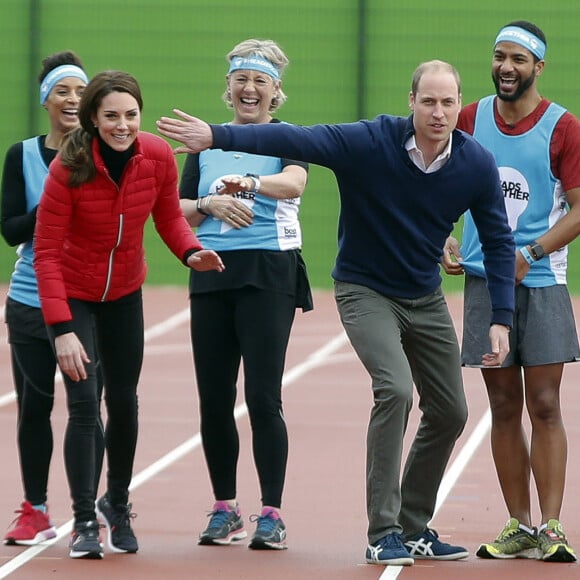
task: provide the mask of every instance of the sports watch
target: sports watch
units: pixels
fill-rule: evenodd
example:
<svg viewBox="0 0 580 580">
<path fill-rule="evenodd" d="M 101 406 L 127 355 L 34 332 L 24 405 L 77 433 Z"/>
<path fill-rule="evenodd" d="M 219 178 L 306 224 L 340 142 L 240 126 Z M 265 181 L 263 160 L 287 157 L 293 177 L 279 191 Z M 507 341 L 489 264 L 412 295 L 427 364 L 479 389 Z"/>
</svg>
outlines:
<svg viewBox="0 0 580 580">
<path fill-rule="evenodd" d="M 534 241 L 530 246 L 530 253 L 535 261 L 539 260 L 545 256 L 545 251 L 541 244 L 537 243 L 539 242 Z"/>
<path fill-rule="evenodd" d="M 254 182 L 254 186 L 253 190 L 255 193 L 259 193 L 261 184 L 259 176 L 255 174 L 248 173 L 243 177 L 248 177 L 252 178 Z"/>
</svg>

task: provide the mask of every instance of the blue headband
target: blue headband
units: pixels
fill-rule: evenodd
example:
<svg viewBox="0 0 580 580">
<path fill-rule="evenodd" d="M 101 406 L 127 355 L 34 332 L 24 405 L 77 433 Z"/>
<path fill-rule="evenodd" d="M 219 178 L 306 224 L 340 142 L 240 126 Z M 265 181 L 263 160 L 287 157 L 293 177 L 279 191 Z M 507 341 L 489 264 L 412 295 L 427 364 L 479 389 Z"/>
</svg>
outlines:
<svg viewBox="0 0 580 580">
<path fill-rule="evenodd" d="M 70 65 L 62 65 L 52 70 L 43 80 L 40 87 L 40 104 L 44 105 L 50 93 L 56 84 L 63 79 L 69 77 L 73 77 L 81 79 L 86 83 L 89 82 L 86 73 L 79 67 L 75 65 Z"/>
<path fill-rule="evenodd" d="M 539 60 L 543 60 L 546 52 L 546 44 L 539 38 L 530 32 L 522 28 L 515 26 L 508 26 L 502 29 L 501 29 L 494 43 L 494 47 L 500 42 L 510 42 L 518 44 L 524 47 L 537 57 Z"/>
<path fill-rule="evenodd" d="M 236 70 L 254 70 L 262 72 L 272 77 L 276 80 L 280 80 L 280 73 L 273 63 L 266 59 L 256 55 L 252 55 L 248 57 L 235 56 L 231 59 L 228 74 Z"/>
</svg>

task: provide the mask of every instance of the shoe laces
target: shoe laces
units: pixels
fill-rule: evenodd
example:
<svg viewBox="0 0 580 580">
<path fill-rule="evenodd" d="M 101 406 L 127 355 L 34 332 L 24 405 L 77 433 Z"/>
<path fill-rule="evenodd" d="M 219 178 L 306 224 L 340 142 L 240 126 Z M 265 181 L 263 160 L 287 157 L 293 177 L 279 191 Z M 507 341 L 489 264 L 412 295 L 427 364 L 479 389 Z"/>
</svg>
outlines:
<svg viewBox="0 0 580 580">
<path fill-rule="evenodd" d="M 85 537 L 99 537 L 100 529 L 106 527 L 99 522 L 95 520 L 85 522 L 81 525 L 75 527 L 73 531 L 73 536 L 77 537 L 81 535 Z"/>
<path fill-rule="evenodd" d="M 136 513 L 131 512 L 132 504 L 128 504 L 120 509 L 113 509 L 112 521 L 111 523 L 117 528 L 129 528 L 131 520 L 137 517 Z"/>
<path fill-rule="evenodd" d="M 517 527 L 508 527 L 506 526 L 500 533 L 497 538 L 496 541 L 502 541 L 508 539 L 517 534 L 521 531 L 521 528 Z"/>
<path fill-rule="evenodd" d="M 273 518 L 269 513 L 265 515 L 260 515 L 254 514 L 249 517 L 251 522 L 257 522 L 257 528 L 267 532 L 270 532 L 274 530 L 278 524 L 279 519 Z"/>
<path fill-rule="evenodd" d="M 9 525 L 9 527 L 14 525 L 17 527 L 28 525 L 29 522 L 32 522 L 37 515 L 40 514 L 44 515 L 43 512 L 38 511 L 33 508 L 27 504 L 23 504 L 21 508 L 14 511 L 15 514 L 18 514 L 14 519 Z"/>
<path fill-rule="evenodd" d="M 8 526 L 19 526 L 23 525 L 32 519 L 32 515 L 24 510 L 15 510 L 14 513 L 19 514 L 12 521 Z"/>
<path fill-rule="evenodd" d="M 388 534 L 382 538 L 378 542 L 378 547 L 385 549 L 392 549 L 401 548 L 402 544 L 402 538 L 401 534 L 395 532 Z"/>
<path fill-rule="evenodd" d="M 438 542 L 438 533 L 437 531 L 430 528 L 426 528 L 426 529 L 423 533 L 418 536 L 422 537 L 426 540 L 433 542 Z"/>
<path fill-rule="evenodd" d="M 223 510 L 214 510 L 208 514 L 208 517 L 211 518 L 209 523 L 208 528 L 219 528 L 226 524 L 230 516 L 231 511 Z"/>
</svg>

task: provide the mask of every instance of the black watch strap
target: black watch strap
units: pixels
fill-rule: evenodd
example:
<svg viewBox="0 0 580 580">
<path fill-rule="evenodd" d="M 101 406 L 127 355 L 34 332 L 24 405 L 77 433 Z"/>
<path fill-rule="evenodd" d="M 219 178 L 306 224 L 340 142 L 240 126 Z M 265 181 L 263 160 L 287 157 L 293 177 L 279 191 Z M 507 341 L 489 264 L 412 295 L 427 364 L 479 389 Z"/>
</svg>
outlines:
<svg viewBox="0 0 580 580">
<path fill-rule="evenodd" d="M 542 245 L 537 242 L 533 242 L 530 247 L 530 252 L 535 261 L 539 260 L 545 256 L 545 252 L 543 247 L 542 246 Z"/>
</svg>

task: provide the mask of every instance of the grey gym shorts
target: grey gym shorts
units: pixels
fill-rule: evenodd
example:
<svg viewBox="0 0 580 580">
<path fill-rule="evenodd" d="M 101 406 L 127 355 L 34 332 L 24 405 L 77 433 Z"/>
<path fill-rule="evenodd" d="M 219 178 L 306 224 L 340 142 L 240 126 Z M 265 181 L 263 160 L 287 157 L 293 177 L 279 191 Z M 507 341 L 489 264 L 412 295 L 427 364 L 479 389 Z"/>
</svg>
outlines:
<svg viewBox="0 0 580 580">
<path fill-rule="evenodd" d="M 531 366 L 579 361 L 580 354 L 573 310 L 569 293 L 566 285 L 556 285 L 539 288 L 530 288 L 519 284 L 516 288 L 516 307 L 513 327 L 510 333 L 510 351 L 502 366 Z M 464 293 L 463 333 L 462 342 L 462 365 L 468 367 L 481 367 L 482 354 L 490 352 L 489 331 L 491 312 L 491 305 L 485 279 L 476 276 L 466 275 Z"/>
</svg>

